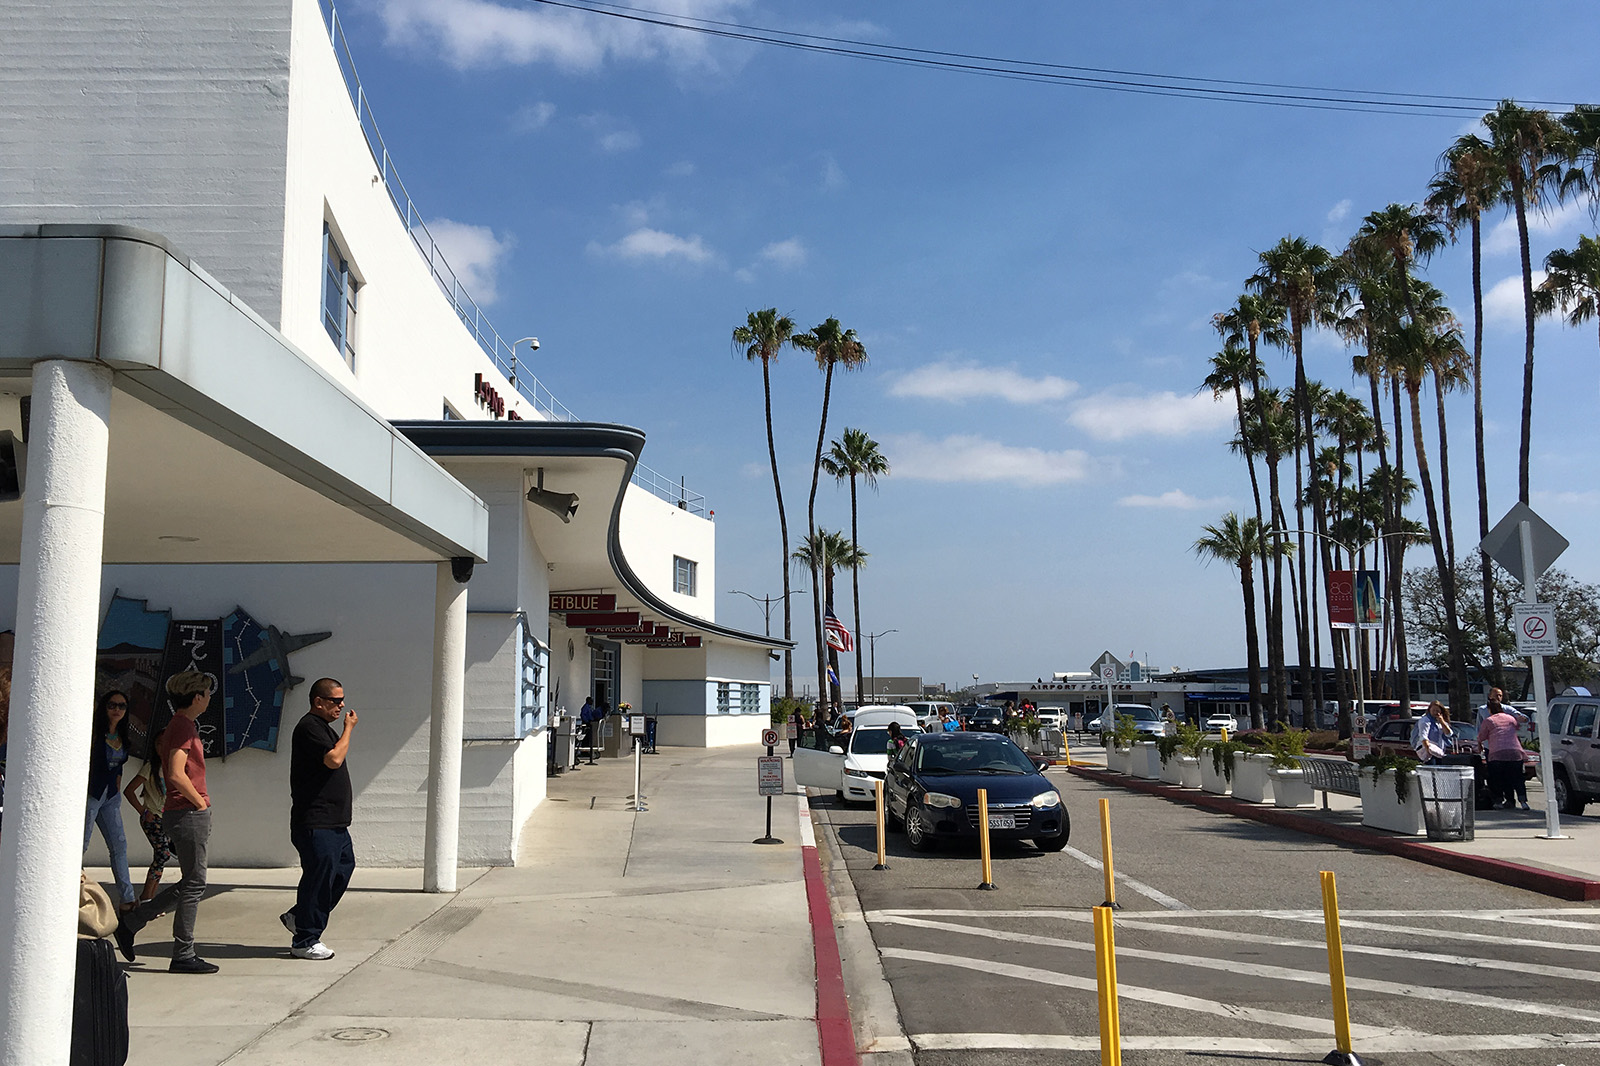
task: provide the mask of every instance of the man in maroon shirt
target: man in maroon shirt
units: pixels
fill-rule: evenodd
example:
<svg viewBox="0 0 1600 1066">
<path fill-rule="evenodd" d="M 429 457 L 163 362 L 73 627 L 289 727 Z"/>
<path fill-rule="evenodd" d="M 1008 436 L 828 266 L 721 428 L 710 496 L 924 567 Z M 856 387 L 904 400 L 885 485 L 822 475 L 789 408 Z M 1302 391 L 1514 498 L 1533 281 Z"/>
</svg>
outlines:
<svg viewBox="0 0 1600 1066">
<path fill-rule="evenodd" d="M 169 969 L 170 973 L 207 974 L 218 972 L 219 967 L 195 955 L 194 929 L 199 903 L 204 894 L 207 878 L 207 847 L 211 825 L 210 801 L 207 793 L 204 754 L 195 722 L 206 711 L 215 683 L 210 676 L 193 670 L 180 672 L 168 680 L 166 687 L 175 712 L 159 743 L 167 785 L 162 824 L 181 866 L 182 879 L 121 917 L 115 936 L 118 947 L 126 959 L 133 962 L 135 934 L 153 918 L 173 908 L 173 954 Z"/>
</svg>

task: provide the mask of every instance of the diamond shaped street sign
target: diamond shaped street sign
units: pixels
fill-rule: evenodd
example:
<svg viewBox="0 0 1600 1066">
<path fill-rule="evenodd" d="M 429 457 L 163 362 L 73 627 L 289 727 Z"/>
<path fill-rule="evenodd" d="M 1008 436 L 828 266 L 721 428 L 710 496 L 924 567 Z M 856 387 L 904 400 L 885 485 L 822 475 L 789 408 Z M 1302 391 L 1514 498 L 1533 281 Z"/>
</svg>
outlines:
<svg viewBox="0 0 1600 1066">
<path fill-rule="evenodd" d="M 1519 527 L 1522 521 L 1529 521 L 1534 571 L 1531 579 L 1534 583 L 1565 550 L 1570 544 L 1567 540 L 1525 504 L 1517 502 L 1480 543 L 1480 549 L 1526 586 L 1530 582 L 1523 572 Z"/>
</svg>

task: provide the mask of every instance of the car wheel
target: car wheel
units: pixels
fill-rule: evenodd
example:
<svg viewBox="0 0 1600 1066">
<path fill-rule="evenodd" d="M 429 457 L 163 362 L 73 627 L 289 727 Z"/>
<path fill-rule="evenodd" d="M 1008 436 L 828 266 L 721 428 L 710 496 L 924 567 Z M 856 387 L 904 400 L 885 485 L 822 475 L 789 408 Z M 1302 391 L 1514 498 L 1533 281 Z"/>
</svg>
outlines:
<svg viewBox="0 0 1600 1066">
<path fill-rule="evenodd" d="M 1555 799 L 1559 810 L 1562 814 L 1572 816 L 1581 816 L 1586 805 L 1586 797 L 1582 794 L 1571 788 L 1563 771 L 1558 770 L 1554 777 Z"/>
<path fill-rule="evenodd" d="M 1059 852 L 1067 846 L 1068 840 L 1064 834 L 1058 837 L 1048 838 L 1036 838 L 1033 842 L 1038 849 L 1045 852 Z"/>
<path fill-rule="evenodd" d="M 935 845 L 935 840 L 930 828 L 926 825 L 923 813 L 917 808 L 909 805 L 904 825 L 907 841 L 913 850 L 924 852 L 932 850 Z"/>
</svg>

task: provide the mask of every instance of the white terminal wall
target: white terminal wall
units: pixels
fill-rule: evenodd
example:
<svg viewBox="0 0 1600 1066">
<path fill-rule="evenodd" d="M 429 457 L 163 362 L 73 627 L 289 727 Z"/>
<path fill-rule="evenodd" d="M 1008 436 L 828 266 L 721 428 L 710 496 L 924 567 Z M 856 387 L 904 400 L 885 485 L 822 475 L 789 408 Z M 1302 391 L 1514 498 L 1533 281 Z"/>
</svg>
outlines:
<svg viewBox="0 0 1600 1066">
<path fill-rule="evenodd" d="M 664 603 L 686 614 L 709 621 L 715 621 L 715 523 L 666 501 L 630 482 L 623 501 L 619 537 L 623 553 L 636 576 Z M 674 556 L 680 556 L 697 563 L 697 595 L 691 596 L 674 592 Z"/>
</svg>

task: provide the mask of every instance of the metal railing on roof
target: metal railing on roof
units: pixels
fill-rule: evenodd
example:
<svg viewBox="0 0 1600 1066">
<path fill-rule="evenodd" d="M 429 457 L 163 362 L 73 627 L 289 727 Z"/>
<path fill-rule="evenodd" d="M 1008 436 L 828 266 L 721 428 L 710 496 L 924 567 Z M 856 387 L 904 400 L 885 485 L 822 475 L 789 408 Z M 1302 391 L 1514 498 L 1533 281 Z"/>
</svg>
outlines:
<svg viewBox="0 0 1600 1066">
<path fill-rule="evenodd" d="M 522 371 L 515 348 L 498 333 L 449 265 L 400 178 L 376 122 L 332 0 L 319 0 L 337 63 L 386 192 L 414 244 L 459 320 L 522 396 L 550 421 L 581 421 L 535 375 Z M 658 497 L 696 514 L 706 514 L 705 497 L 688 491 L 681 480 L 676 483 L 639 463 L 631 481 Z"/>
</svg>

